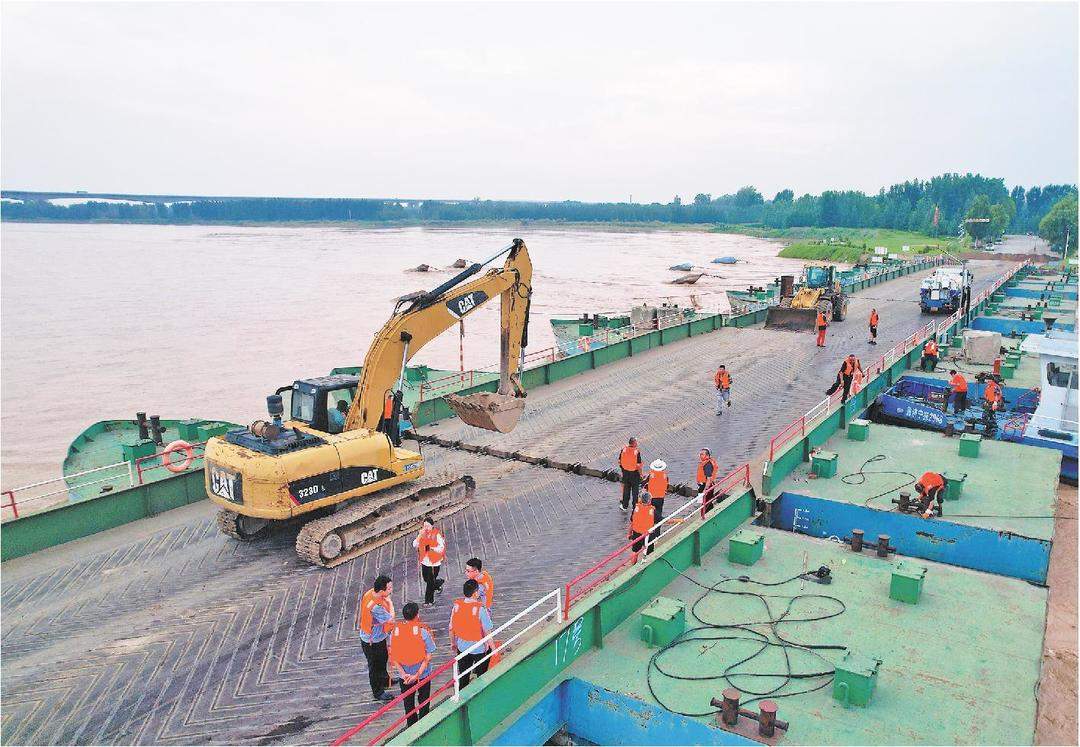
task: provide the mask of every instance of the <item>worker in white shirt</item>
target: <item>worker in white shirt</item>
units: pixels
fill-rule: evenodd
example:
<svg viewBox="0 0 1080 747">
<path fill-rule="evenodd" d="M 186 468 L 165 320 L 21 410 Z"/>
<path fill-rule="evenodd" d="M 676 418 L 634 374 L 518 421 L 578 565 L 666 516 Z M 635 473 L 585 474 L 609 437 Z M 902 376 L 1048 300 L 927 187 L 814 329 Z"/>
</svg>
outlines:
<svg viewBox="0 0 1080 747">
<path fill-rule="evenodd" d="M 432 517 L 426 517 L 418 535 L 414 540 L 413 545 L 418 551 L 422 579 L 425 585 L 425 594 L 424 605 L 429 606 L 433 605 L 436 592 L 441 592 L 444 580 L 438 578 L 446 547 L 444 535 L 435 525 Z"/>
</svg>

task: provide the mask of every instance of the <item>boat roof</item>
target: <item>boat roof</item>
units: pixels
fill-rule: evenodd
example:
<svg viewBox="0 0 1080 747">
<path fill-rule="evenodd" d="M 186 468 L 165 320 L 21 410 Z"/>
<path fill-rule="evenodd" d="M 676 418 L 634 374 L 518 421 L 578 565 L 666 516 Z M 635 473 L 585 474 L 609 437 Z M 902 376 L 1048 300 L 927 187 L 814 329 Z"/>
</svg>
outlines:
<svg viewBox="0 0 1080 747">
<path fill-rule="evenodd" d="M 1055 356 L 1074 360 L 1078 358 L 1078 337 L 1075 331 L 1071 332 L 1060 330 L 1053 330 L 1050 334 L 1028 335 L 1020 346 L 1021 350 L 1032 353 L 1036 353 L 1042 356 Z"/>
</svg>

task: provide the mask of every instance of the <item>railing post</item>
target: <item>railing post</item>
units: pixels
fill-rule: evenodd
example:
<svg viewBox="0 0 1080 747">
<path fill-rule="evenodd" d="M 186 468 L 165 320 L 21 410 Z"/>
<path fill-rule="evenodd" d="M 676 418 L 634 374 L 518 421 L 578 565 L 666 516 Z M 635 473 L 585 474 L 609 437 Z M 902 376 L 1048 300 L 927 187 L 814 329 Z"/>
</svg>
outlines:
<svg viewBox="0 0 1080 747">
<path fill-rule="evenodd" d="M 3 491 L 3 494 L 8 496 L 10 501 L 10 506 L 13 512 L 14 518 L 18 519 L 18 512 L 13 490 Z"/>
</svg>

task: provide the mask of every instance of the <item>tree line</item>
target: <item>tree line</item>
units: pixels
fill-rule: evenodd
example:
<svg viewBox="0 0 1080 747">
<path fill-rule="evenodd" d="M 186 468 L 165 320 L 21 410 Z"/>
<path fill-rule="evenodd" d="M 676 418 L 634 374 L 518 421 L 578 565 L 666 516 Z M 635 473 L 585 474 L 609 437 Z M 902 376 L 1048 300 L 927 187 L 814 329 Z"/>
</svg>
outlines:
<svg viewBox="0 0 1080 747">
<path fill-rule="evenodd" d="M 791 188 L 782 190 L 768 200 L 755 187 L 747 186 L 732 194 L 716 196 L 702 192 L 686 203 L 678 196 L 668 203 L 590 203 L 575 201 L 545 202 L 475 200 L 398 200 L 287 198 L 201 198 L 172 203 L 144 197 L 145 204 L 91 201 L 68 206 L 56 205 L 27 193 L 4 192 L 4 196 L 23 202 L 4 202 L 0 214 L 6 220 L 89 222 L 216 223 L 331 221 L 400 222 L 477 222 L 481 221 L 656 222 L 683 224 L 740 224 L 776 229 L 808 227 L 886 228 L 916 231 L 933 236 L 954 235 L 970 225 L 969 217 L 989 217 L 986 236 L 1005 232 L 1034 232 L 1055 203 L 1077 192 L 1075 184 L 1007 188 L 1003 179 L 967 174 L 946 174 L 927 180 L 914 180 L 890 186 L 870 195 L 860 191 L 826 191 L 797 197 Z"/>
</svg>

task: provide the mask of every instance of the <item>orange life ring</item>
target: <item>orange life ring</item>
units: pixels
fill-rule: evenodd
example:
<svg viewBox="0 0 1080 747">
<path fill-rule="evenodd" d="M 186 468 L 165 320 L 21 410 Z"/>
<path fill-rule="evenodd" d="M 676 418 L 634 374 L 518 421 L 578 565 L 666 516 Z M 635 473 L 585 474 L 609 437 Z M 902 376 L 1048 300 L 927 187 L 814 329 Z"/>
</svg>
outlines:
<svg viewBox="0 0 1080 747">
<path fill-rule="evenodd" d="M 161 453 L 162 463 L 167 470 L 174 473 L 181 473 L 186 471 L 191 465 L 194 460 L 194 450 L 191 444 L 183 440 L 177 440 L 170 443 Z M 184 451 L 184 457 L 178 461 L 174 461 L 170 458 L 172 454 L 180 451 Z"/>
</svg>

